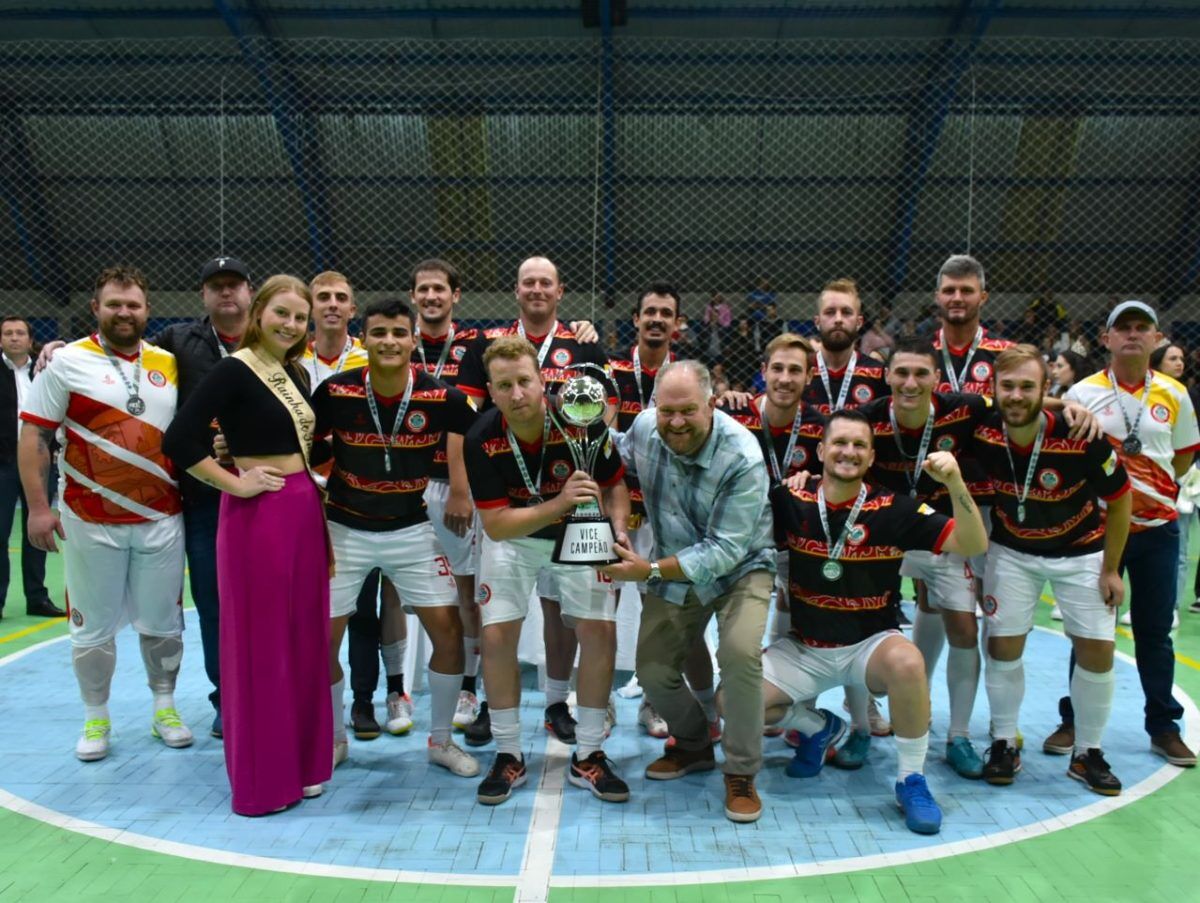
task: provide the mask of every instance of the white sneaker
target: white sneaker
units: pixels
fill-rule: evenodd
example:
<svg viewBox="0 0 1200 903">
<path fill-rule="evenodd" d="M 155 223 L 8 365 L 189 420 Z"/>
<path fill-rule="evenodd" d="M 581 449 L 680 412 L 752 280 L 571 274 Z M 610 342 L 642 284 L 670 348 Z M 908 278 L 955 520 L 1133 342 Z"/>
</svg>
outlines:
<svg viewBox="0 0 1200 903">
<path fill-rule="evenodd" d="M 413 707 L 411 699 L 407 693 L 403 695 L 394 692 L 388 694 L 386 701 L 388 716 L 386 724 L 386 730 L 393 735 L 402 735 L 408 732 L 413 726 Z"/>
<path fill-rule="evenodd" d="M 448 740 L 443 744 L 435 744 L 431 736 L 428 741 L 428 759 L 430 763 L 446 768 L 454 774 L 461 777 L 476 777 L 480 772 L 480 766 L 477 760 L 457 745 L 452 740 Z"/>
<path fill-rule="evenodd" d="M 669 729 L 667 723 L 653 708 L 648 701 L 643 700 L 638 710 L 638 724 L 645 728 L 647 732 L 651 737 L 663 739 L 669 736 Z"/>
<path fill-rule="evenodd" d="M 111 731 L 111 721 L 106 718 L 86 721 L 80 738 L 77 743 L 76 750 L 76 757 L 82 761 L 96 761 L 106 757 L 109 750 L 109 738 Z"/>
<path fill-rule="evenodd" d="M 1122 615 L 1119 622 L 1122 625 L 1131 626 L 1132 623 L 1131 612 L 1128 608 Z"/>
<path fill-rule="evenodd" d="M 1059 607 L 1056 603 L 1052 608 L 1050 616 L 1052 620 L 1061 622 L 1065 619 Z"/>
<path fill-rule="evenodd" d="M 341 739 L 335 739 L 333 749 L 333 768 L 337 767 L 348 759 L 348 739 L 343 738 Z"/>
<path fill-rule="evenodd" d="M 635 673 L 624 686 L 617 690 L 617 693 L 624 698 L 637 698 L 643 696 L 643 690 L 638 681 Z"/>
<path fill-rule="evenodd" d="M 323 794 L 323 784 L 316 784 L 314 785 L 304 786 L 302 789 L 302 798 L 307 799 L 317 798 Z"/>
<path fill-rule="evenodd" d="M 479 714 L 479 703 L 475 694 L 464 689 L 459 695 L 456 710 L 452 720 L 452 725 L 455 729 L 462 730 L 474 723 Z"/>
<path fill-rule="evenodd" d="M 183 748 L 193 745 L 193 735 L 189 728 L 182 722 L 175 707 L 156 710 L 152 722 L 152 736 L 161 739 L 168 748 Z"/>
<path fill-rule="evenodd" d="M 893 731 L 891 724 L 882 714 L 875 699 L 872 695 L 868 702 L 868 722 L 871 735 L 875 737 L 884 737 L 892 735 Z M 848 701 L 844 699 L 842 709 L 849 713 L 850 709 Z"/>
<path fill-rule="evenodd" d="M 604 725 L 604 737 L 607 738 L 610 736 L 612 729 L 617 723 L 617 715 L 615 705 L 615 701 L 611 692 L 606 709 Z"/>
</svg>

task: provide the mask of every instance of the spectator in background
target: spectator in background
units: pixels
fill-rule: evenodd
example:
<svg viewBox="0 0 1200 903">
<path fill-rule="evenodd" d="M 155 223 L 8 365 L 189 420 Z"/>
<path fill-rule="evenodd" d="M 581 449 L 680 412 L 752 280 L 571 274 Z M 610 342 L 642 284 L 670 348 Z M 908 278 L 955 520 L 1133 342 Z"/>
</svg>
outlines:
<svg viewBox="0 0 1200 903">
<path fill-rule="evenodd" d="M 1052 326 L 1058 331 L 1062 331 L 1065 327 L 1067 322 L 1067 312 L 1064 306 L 1056 302 L 1051 291 L 1044 288 L 1039 294 L 1032 299 L 1026 309 L 1026 314 L 1033 314 L 1033 322 L 1040 332 Z"/>
<path fill-rule="evenodd" d="M 702 315 L 702 323 L 705 329 L 705 347 L 709 361 L 716 361 L 721 359 L 727 337 L 733 321 L 732 309 L 721 293 L 715 291 L 711 293 Z"/>
<path fill-rule="evenodd" d="M 941 320 L 935 304 L 928 304 L 923 307 L 914 327 L 914 336 L 931 340 L 941 325 Z"/>
<path fill-rule="evenodd" d="M 755 323 L 755 352 L 761 352 L 771 340 L 786 331 L 786 321 L 779 316 L 778 307 L 775 303 L 771 303 L 767 307 L 765 316 L 761 323 Z"/>
<path fill-rule="evenodd" d="M 680 313 L 677 318 L 676 331 L 672 337 L 672 343 L 680 357 L 689 358 L 695 356 L 696 338 L 690 326 L 689 320 L 686 314 Z"/>
<path fill-rule="evenodd" d="M 1072 351 L 1086 358 L 1092 353 L 1092 344 L 1085 334 L 1083 321 L 1076 319 L 1072 319 L 1067 331 L 1069 343 L 1067 347 Z"/>
<path fill-rule="evenodd" d="M 1013 326 L 1009 333 L 1013 342 L 1021 344 L 1027 344 L 1042 348 L 1044 353 L 1047 349 L 1043 347 L 1047 329 L 1038 327 L 1036 312 L 1028 308 L 1022 315 L 1021 320 Z"/>
<path fill-rule="evenodd" d="M 1091 367 L 1086 357 L 1071 350 L 1065 350 L 1060 352 L 1051 360 L 1050 367 L 1052 382 L 1050 393 L 1051 397 L 1061 397 L 1074 383 L 1090 374 L 1095 368 Z"/>
<path fill-rule="evenodd" d="M 766 319 L 768 307 L 776 304 L 776 295 L 772 289 L 769 280 L 764 277 L 758 277 L 755 289 L 748 293 L 746 300 L 746 315 L 751 321 L 756 322 Z"/>
<path fill-rule="evenodd" d="M 890 314 L 890 308 L 884 305 L 879 308 L 878 316 L 868 324 L 859 341 L 859 348 L 865 354 L 885 362 L 890 356 L 895 343 L 895 338 L 888 330 L 888 325 Z"/>
<path fill-rule="evenodd" d="M 1150 367 L 1179 381 L 1183 382 L 1186 359 L 1184 349 L 1179 345 L 1169 340 L 1153 351 L 1150 358 Z"/>
</svg>

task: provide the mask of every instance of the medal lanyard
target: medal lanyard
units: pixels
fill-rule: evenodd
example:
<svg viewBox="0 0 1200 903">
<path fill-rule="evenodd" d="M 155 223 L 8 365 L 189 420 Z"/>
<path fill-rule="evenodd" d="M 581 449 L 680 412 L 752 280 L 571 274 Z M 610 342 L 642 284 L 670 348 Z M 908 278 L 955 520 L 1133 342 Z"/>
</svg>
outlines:
<svg viewBox="0 0 1200 903">
<path fill-rule="evenodd" d="M 850 385 L 856 369 L 857 359 L 857 351 L 852 351 L 849 361 L 845 370 L 843 379 L 836 402 L 834 403 L 827 367 L 821 352 L 817 352 L 817 360 L 818 372 L 825 388 L 827 399 L 831 405 L 831 412 L 839 411 L 844 407 Z"/>
<path fill-rule="evenodd" d="M 101 334 L 97 333 L 98 342 L 112 366 L 116 371 L 127 391 L 126 410 L 136 416 L 144 412 L 146 403 L 140 398 L 140 378 L 142 366 L 142 344 L 139 340 L 137 359 L 134 366 L 132 379 L 128 378 L 116 356 L 111 350 Z"/>
<path fill-rule="evenodd" d="M 347 337 L 346 343 L 336 364 L 331 375 L 335 375 L 340 373 L 347 357 L 353 346 L 353 340 L 349 337 Z M 314 389 L 321 381 L 318 372 L 319 359 L 314 341 L 311 369 Z"/>
<path fill-rule="evenodd" d="M 1143 390 L 1143 395 L 1136 419 L 1131 423 L 1121 397 L 1123 390 L 1111 369 L 1106 373 L 1114 391 L 1118 409 L 1119 409 L 1127 431 L 1126 443 L 1137 446 L 1137 450 L 1130 454 L 1136 454 L 1141 448 L 1139 436 L 1140 427 L 1143 416 L 1149 404 L 1150 390 L 1152 379 L 1152 372 L 1147 369 Z"/>
<path fill-rule="evenodd" d="M 632 364 L 634 372 L 636 386 L 639 398 L 639 403 L 642 410 L 655 406 L 656 392 L 656 383 L 652 387 L 648 406 L 644 395 L 642 381 L 642 371 L 640 363 L 640 358 L 639 349 L 635 346 L 632 353 Z"/>
<path fill-rule="evenodd" d="M 827 557 L 830 562 L 836 564 L 844 549 L 848 537 L 854 526 L 867 494 L 866 484 L 862 484 L 857 497 L 835 545 L 829 546 L 833 542 L 829 522 L 823 484 L 819 487 L 817 495 L 818 511 L 821 523 L 827 542 Z M 836 573 L 828 579 L 835 580 L 841 576 L 841 568 L 839 564 Z M 828 578 L 828 574 L 823 567 L 823 571 Z"/>
<path fill-rule="evenodd" d="M 221 359 L 228 357 L 229 353 L 225 346 L 225 345 L 215 327 L 210 327 L 218 348 L 219 354 Z"/>
<path fill-rule="evenodd" d="M 381 439 L 385 440 L 385 472 L 390 474 L 392 469 L 391 464 L 391 451 L 402 426 L 406 412 L 410 402 L 415 380 L 415 375 L 410 368 L 407 383 L 400 403 L 397 409 L 395 420 L 389 437 L 385 435 L 381 422 L 378 408 L 371 385 L 369 369 L 365 369 L 364 381 L 369 409 L 377 432 Z"/>
<path fill-rule="evenodd" d="M 544 365 L 544 363 L 556 334 L 558 326 L 557 320 L 555 320 L 550 330 L 544 339 L 538 351 L 538 364 L 540 370 Z M 523 338 L 528 338 L 523 322 L 518 319 L 516 326 L 519 335 Z"/>
<path fill-rule="evenodd" d="M 894 403 L 889 399 L 889 418 L 894 440 L 902 459 L 915 461 L 912 473 L 906 472 L 910 485 L 910 497 L 915 498 L 917 494 L 917 487 L 930 444 L 935 417 L 935 413 L 931 407 L 920 441 L 916 455 L 911 457 L 905 452 L 897 419 L 894 412 Z"/>
<path fill-rule="evenodd" d="M 1029 494 L 1043 442 L 1047 424 L 1046 414 L 1040 414 L 1041 418 L 1028 463 L 1023 487 L 1017 497 L 1017 517 L 1018 523 L 1024 523 L 1026 514 L 1025 502 Z M 1006 423 L 1002 423 L 1006 454 L 1008 458 L 1015 488 L 1017 479 Z"/>
<path fill-rule="evenodd" d="M 449 355 L 450 349 L 455 337 L 455 327 L 451 324 L 442 350 L 432 375 L 436 378 L 440 378 Z M 423 368 L 428 370 L 424 345 L 424 338 L 419 336 L 417 348 L 422 361 Z"/>
<path fill-rule="evenodd" d="M 545 415 L 542 441 L 536 475 L 536 483 L 531 479 L 516 437 L 510 427 L 506 427 L 506 436 L 525 486 L 530 494 L 529 507 L 540 504 L 542 500 L 540 494 L 543 467 L 550 431 L 550 418 L 548 410 Z"/>
<path fill-rule="evenodd" d="M 949 347 L 943 329 L 939 331 L 939 336 L 946 377 L 954 392 L 961 392 L 961 386 L 969 372 L 969 367 L 983 337 L 983 328 L 979 326 L 970 345 L 962 368 L 960 372 L 955 372 L 949 351 Z"/>
<path fill-rule="evenodd" d="M 776 457 L 774 443 L 765 409 L 766 405 L 766 398 L 764 397 L 759 411 L 762 431 L 767 457 L 775 483 L 781 483 L 790 470 L 793 457 L 801 426 L 803 405 L 798 403 L 794 417 L 788 442 L 786 446 L 782 465 Z"/>
</svg>

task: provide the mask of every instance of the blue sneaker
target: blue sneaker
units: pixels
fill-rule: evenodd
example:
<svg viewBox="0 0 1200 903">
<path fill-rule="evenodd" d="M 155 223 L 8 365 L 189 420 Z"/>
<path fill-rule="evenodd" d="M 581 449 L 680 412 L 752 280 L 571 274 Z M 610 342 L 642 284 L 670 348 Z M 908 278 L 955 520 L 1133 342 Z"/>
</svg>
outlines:
<svg viewBox="0 0 1200 903">
<path fill-rule="evenodd" d="M 212 737 L 219 739 L 223 739 L 223 728 L 221 712 L 219 708 L 215 712 L 214 718 L 210 729 L 210 733 Z"/>
<path fill-rule="evenodd" d="M 830 762 L 833 766 L 843 770 L 857 770 L 864 765 L 868 755 L 871 741 L 871 733 L 852 730 L 845 742 L 836 752 Z"/>
<path fill-rule="evenodd" d="M 946 747 L 946 760 L 959 776 L 970 779 L 978 779 L 982 776 L 983 768 L 982 760 L 967 737 L 958 736 L 950 739 Z"/>
<path fill-rule="evenodd" d="M 797 748 L 793 758 L 785 768 L 786 775 L 795 778 L 805 778 L 817 776 L 825 763 L 832 755 L 837 744 L 846 732 L 846 724 L 840 717 L 825 709 L 819 709 L 826 721 L 823 728 L 809 737 L 800 734 L 800 744 Z"/>
<path fill-rule="evenodd" d="M 942 819 L 942 812 L 930 793 L 924 775 L 911 773 L 903 782 L 896 782 L 895 789 L 897 804 L 905 816 L 906 826 L 913 832 L 923 834 L 937 834 L 940 830 Z"/>
</svg>

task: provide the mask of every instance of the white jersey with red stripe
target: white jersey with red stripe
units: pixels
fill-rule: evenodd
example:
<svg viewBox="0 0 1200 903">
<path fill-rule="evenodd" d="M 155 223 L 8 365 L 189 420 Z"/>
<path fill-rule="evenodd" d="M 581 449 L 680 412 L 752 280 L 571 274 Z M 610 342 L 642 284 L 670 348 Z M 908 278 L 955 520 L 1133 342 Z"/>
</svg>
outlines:
<svg viewBox="0 0 1200 903">
<path fill-rule="evenodd" d="M 182 512 L 176 469 L 162 451 L 162 435 L 174 416 L 177 404 L 178 382 L 175 355 L 147 343 L 141 345 L 142 360 L 136 390 L 146 407 L 136 416 L 126 409 L 130 396 L 126 381 L 134 378 L 137 356 L 114 355 L 126 379 L 122 379 L 95 334 L 62 347 L 33 383 L 20 416 L 25 421 L 47 429 L 65 428 L 66 442 L 61 464 L 66 483 L 62 499 L 75 516 L 90 523 L 131 524 L 160 520 Z"/>
<path fill-rule="evenodd" d="M 1200 430 L 1192 403 L 1185 387 L 1173 378 L 1153 370 L 1148 399 L 1144 398 L 1145 382 L 1132 386 L 1121 385 L 1115 390 L 1107 371 L 1100 371 L 1073 385 L 1063 397 L 1085 406 L 1095 415 L 1110 442 L 1114 445 L 1131 481 L 1134 493 L 1131 529 L 1135 531 L 1161 525 L 1177 518 L 1176 505 L 1177 491 L 1172 460 L 1176 454 L 1200 451 Z M 1130 435 L 1127 421 L 1136 424 L 1142 447 L 1140 453 L 1132 456 L 1122 448 L 1122 442 Z"/>
<path fill-rule="evenodd" d="M 360 340 L 348 336 L 346 344 L 336 357 L 327 359 L 317 354 L 313 342 L 309 343 L 300 362 L 310 379 L 310 391 L 315 391 L 320 384 L 333 375 L 367 366 L 368 359 L 367 353 Z"/>
</svg>

